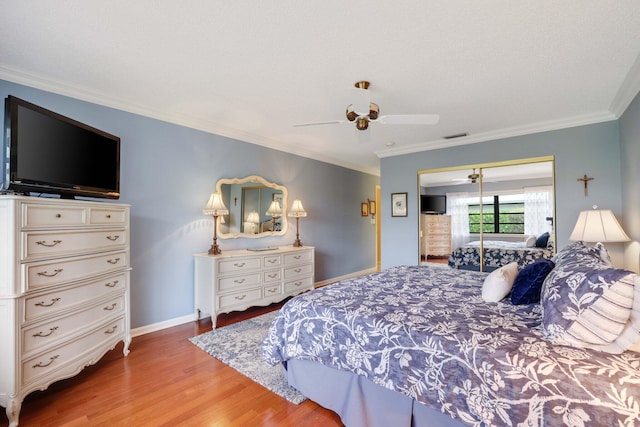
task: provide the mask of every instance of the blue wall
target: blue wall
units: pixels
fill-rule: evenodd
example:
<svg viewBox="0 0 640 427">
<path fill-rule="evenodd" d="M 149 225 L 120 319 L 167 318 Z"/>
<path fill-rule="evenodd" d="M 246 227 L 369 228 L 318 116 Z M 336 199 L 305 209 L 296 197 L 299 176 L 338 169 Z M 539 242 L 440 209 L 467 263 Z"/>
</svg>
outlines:
<svg viewBox="0 0 640 427">
<path fill-rule="evenodd" d="M 0 96 L 13 95 L 121 137 L 121 203 L 131 204 L 131 296 L 132 328 L 140 327 L 189 315 L 194 312 L 193 253 L 206 252 L 211 244 L 213 223 L 211 218 L 203 216 L 201 212 L 218 179 L 258 175 L 287 187 L 290 204 L 295 197 L 301 199 L 309 216 L 300 220 L 301 239 L 305 245 L 316 247 L 316 281 L 322 281 L 375 267 L 375 229 L 368 220 L 360 216 L 360 202 L 375 198 L 375 186 L 380 182 L 378 177 L 275 150 L 207 133 L 0 80 Z M 223 251 L 250 247 L 291 245 L 295 237 L 295 222 L 285 236 L 256 239 L 219 239 Z"/>
<path fill-rule="evenodd" d="M 639 188 L 640 178 L 640 95 L 637 95 L 634 100 L 626 110 L 620 120 L 621 158 L 622 185 L 623 227 L 633 242 L 627 245 L 625 252 L 625 266 L 636 271 L 640 271 L 640 238 L 640 192 Z"/>
<path fill-rule="evenodd" d="M 590 209 L 593 204 L 613 210 L 616 215 L 621 215 L 621 199 L 620 150 L 618 120 L 597 124 L 503 139 L 493 141 L 391 157 L 381 158 L 381 226 L 382 268 L 402 264 L 415 265 L 418 261 L 418 194 L 417 171 L 426 169 L 501 161 L 553 155 L 555 159 L 556 220 L 558 248 L 565 246 L 580 211 Z M 390 194 L 396 192 L 408 192 L 408 217 L 390 217 Z M 589 195 L 585 198 L 582 183 L 576 180 L 585 174 L 595 178 L 589 185 Z"/>
</svg>

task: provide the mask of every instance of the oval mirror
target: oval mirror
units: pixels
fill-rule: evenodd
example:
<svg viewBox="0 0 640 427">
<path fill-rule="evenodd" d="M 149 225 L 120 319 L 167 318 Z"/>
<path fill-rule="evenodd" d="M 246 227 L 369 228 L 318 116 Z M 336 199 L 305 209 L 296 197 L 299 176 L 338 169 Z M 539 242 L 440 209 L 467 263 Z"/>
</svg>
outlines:
<svg viewBox="0 0 640 427">
<path fill-rule="evenodd" d="M 216 185 L 216 191 L 221 193 L 225 206 L 229 209 L 229 214 L 220 217 L 218 232 L 219 238 L 236 238 L 240 237 L 255 238 L 284 235 L 287 230 L 286 208 L 287 192 L 286 187 L 270 182 L 259 176 L 249 176 L 244 178 L 220 179 Z"/>
</svg>

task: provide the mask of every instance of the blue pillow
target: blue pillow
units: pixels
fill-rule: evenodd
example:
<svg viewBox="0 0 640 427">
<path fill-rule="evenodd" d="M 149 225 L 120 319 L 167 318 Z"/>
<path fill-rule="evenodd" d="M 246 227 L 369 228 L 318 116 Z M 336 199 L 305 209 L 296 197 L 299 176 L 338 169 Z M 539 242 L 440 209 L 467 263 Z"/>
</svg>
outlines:
<svg viewBox="0 0 640 427">
<path fill-rule="evenodd" d="M 535 246 L 539 248 L 545 248 L 547 247 L 550 236 L 549 232 L 544 232 L 546 233 L 541 234 L 536 240 Z"/>
<path fill-rule="evenodd" d="M 556 265 L 550 260 L 541 260 L 524 267 L 518 274 L 513 285 L 511 292 L 511 302 L 515 305 L 520 305 L 536 303 L 540 301 L 541 289 L 544 281 L 547 276 Z"/>
</svg>

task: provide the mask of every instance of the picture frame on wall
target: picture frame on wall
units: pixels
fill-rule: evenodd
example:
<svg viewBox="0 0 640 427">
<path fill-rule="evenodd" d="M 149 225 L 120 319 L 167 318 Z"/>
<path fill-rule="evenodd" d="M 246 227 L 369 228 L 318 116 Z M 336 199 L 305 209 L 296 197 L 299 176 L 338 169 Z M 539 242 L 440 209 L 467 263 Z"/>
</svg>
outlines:
<svg viewBox="0 0 640 427">
<path fill-rule="evenodd" d="M 403 193 L 392 193 L 391 195 L 392 217 L 407 217 L 407 192 Z"/>
<path fill-rule="evenodd" d="M 369 207 L 367 202 L 363 202 L 362 204 L 361 202 L 361 216 L 365 217 L 368 216 L 369 212 L 368 211 L 368 207 Z"/>
</svg>

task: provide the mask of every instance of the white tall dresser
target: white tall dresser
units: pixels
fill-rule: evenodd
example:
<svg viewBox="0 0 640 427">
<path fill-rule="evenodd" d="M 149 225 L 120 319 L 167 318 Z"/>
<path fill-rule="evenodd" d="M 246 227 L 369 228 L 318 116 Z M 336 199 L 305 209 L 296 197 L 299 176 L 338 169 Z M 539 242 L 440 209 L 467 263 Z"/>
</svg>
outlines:
<svg viewBox="0 0 640 427">
<path fill-rule="evenodd" d="M 22 400 L 32 391 L 45 389 L 55 381 L 74 376 L 85 367 L 95 363 L 119 342 L 124 341 L 123 355 L 129 354 L 130 332 L 129 288 L 130 261 L 129 244 L 129 207 L 124 204 L 0 195 L 0 347 L 0 405 L 4 406 L 11 426 L 17 426 Z"/>
</svg>

